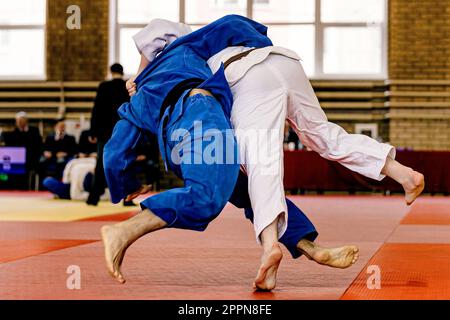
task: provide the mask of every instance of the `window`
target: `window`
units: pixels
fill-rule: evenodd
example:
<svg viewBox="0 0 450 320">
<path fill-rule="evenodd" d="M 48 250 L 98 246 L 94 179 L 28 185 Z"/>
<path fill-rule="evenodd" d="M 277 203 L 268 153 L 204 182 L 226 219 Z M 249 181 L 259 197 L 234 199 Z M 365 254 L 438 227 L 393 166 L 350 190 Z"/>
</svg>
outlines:
<svg viewBox="0 0 450 320">
<path fill-rule="evenodd" d="M 46 0 L 0 0 L 0 78 L 9 79 L 13 78 L 40 79 L 45 78 L 45 33 L 46 11 Z"/>
<path fill-rule="evenodd" d="M 164 0 L 165 6 L 157 5 L 158 0 L 112 0 L 118 3 L 118 17 L 116 26 L 121 30 L 117 33 L 116 46 L 113 57 L 123 63 L 128 74 L 136 71 L 139 60 L 131 36 L 155 17 L 188 23 L 195 30 L 227 14 L 241 14 L 269 26 L 269 36 L 276 45 L 286 47 L 297 52 L 302 59 L 302 63 L 308 75 L 313 78 L 386 78 L 386 54 L 387 50 L 386 27 L 386 0 L 218 0 Z"/>
<path fill-rule="evenodd" d="M 380 73 L 382 69 L 381 53 L 381 35 L 379 29 L 375 27 L 326 27 L 324 31 L 323 71 L 325 74 L 356 74 L 360 73 L 369 74 L 375 74 Z"/>
<path fill-rule="evenodd" d="M 152 19 L 159 18 L 175 21 L 179 21 L 180 15 L 180 0 L 164 0 L 164 5 L 161 5 L 161 0 L 110 0 L 117 5 L 111 6 L 110 15 L 116 18 L 116 23 L 113 22 L 110 34 L 115 35 L 109 45 L 113 48 L 110 52 L 110 63 L 119 62 L 124 66 L 124 70 L 126 74 L 134 74 L 138 69 L 140 58 L 132 38 L 139 30 L 147 25 Z"/>
<path fill-rule="evenodd" d="M 357 75 L 362 74 L 367 76 L 371 75 L 381 77 L 386 76 L 386 36 L 385 32 L 386 18 L 386 0 L 341 0 L 338 2 L 334 0 L 321 0 L 321 8 L 320 17 L 322 46 L 323 50 L 322 58 L 322 65 L 318 72 L 327 75 Z"/>
<path fill-rule="evenodd" d="M 221 17 L 228 14 L 237 14 L 245 16 L 247 15 L 247 0 L 185 0 L 185 17 L 184 22 L 196 26 L 200 26 L 204 25 Z"/>
</svg>

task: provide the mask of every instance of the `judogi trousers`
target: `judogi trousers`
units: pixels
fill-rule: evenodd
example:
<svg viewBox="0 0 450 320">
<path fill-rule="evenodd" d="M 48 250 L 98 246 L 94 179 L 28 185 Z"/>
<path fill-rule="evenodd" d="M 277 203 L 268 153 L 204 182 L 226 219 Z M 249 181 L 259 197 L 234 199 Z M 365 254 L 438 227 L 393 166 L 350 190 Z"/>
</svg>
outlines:
<svg viewBox="0 0 450 320">
<path fill-rule="evenodd" d="M 231 86 L 234 101 L 231 118 L 239 148 L 240 160 L 248 177 L 248 189 L 253 215 L 255 232 L 258 240 L 261 232 L 281 214 L 278 230 L 280 239 L 284 234 L 291 217 L 285 217 L 289 209 L 285 199 L 283 180 L 283 142 L 285 122 L 287 120 L 298 135 L 303 144 L 327 159 L 337 161 L 346 167 L 365 176 L 378 180 L 384 177 L 381 172 L 388 156 L 395 158 L 395 148 L 387 144 L 380 143 L 369 137 L 358 134 L 349 134 L 341 127 L 328 121 L 299 61 L 282 55 L 270 54 L 264 61 L 251 67 L 241 79 Z"/>
<path fill-rule="evenodd" d="M 221 106 L 215 98 L 198 94 L 191 97 L 181 98 L 170 117 L 163 117 L 162 121 L 169 120 L 163 129 L 164 141 L 164 147 L 162 153 L 169 166 L 184 182 L 184 187 L 176 188 L 154 195 L 141 202 L 141 207 L 149 209 L 167 223 L 168 227 L 201 231 L 205 230 L 210 222 L 218 216 L 228 201 L 235 186 L 239 171 L 236 141 L 233 135 L 230 122 L 225 116 Z"/>
<path fill-rule="evenodd" d="M 302 255 L 297 246 L 300 240 L 305 239 L 313 242 L 318 237 L 318 233 L 312 222 L 308 218 L 303 211 L 296 206 L 293 202 L 286 198 L 287 212 L 288 212 L 287 217 L 288 219 L 287 224 L 287 228 L 283 235 L 279 237 L 279 241 L 288 249 L 293 258 L 297 258 Z M 251 201 L 249 197 L 248 190 L 249 181 L 247 175 L 241 171 L 238 178 L 235 188 L 229 202 L 239 208 L 243 208 L 247 219 L 254 223 L 255 219 L 255 215 L 251 205 Z"/>
</svg>

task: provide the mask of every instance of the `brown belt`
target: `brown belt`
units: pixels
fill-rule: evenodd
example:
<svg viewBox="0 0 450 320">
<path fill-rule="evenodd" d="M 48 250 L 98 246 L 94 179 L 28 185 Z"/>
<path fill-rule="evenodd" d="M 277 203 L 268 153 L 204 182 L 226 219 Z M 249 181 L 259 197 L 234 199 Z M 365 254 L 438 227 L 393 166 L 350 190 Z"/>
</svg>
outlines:
<svg viewBox="0 0 450 320">
<path fill-rule="evenodd" d="M 191 90 L 189 94 L 189 97 L 191 97 L 195 95 L 200 94 L 204 96 L 213 96 L 210 91 L 203 89 L 195 88 Z"/>
<path fill-rule="evenodd" d="M 252 49 L 245 51 L 233 56 L 227 60 L 224 64 L 224 65 L 225 70 L 228 66 L 234 62 L 239 60 L 245 57 L 250 53 L 255 50 L 257 49 L 255 48 L 253 49 Z"/>
</svg>

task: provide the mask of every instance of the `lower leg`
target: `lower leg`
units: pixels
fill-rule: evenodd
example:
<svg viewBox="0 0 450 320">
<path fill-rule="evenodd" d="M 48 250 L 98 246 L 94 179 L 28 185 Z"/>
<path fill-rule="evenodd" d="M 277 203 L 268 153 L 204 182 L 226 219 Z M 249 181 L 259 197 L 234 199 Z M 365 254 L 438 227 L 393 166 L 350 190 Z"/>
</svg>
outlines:
<svg viewBox="0 0 450 320">
<path fill-rule="evenodd" d="M 97 206 L 101 196 L 99 189 L 100 189 L 98 180 L 98 176 L 97 172 L 96 172 L 91 185 L 88 198 L 86 202 L 89 205 Z"/>
<path fill-rule="evenodd" d="M 393 179 L 402 185 L 405 191 L 405 200 L 408 205 L 412 204 L 416 198 L 420 195 L 424 188 L 424 177 L 421 173 L 417 172 L 412 169 L 401 164 L 397 161 L 388 156 L 386 163 L 381 172 L 385 175 Z"/>
<path fill-rule="evenodd" d="M 110 226 L 104 226 L 101 230 L 102 238 L 105 249 L 105 257 L 107 267 L 111 275 L 121 283 L 124 283 L 125 281 L 120 269 L 127 248 L 138 239 L 148 233 L 164 228 L 168 224 L 157 216 L 153 214 L 150 210 L 146 209 L 135 216 L 123 222 Z"/>
<path fill-rule="evenodd" d="M 100 200 L 100 198 L 104 192 L 105 188 L 104 179 L 104 172 L 96 169 L 95 174 L 92 181 L 92 186 L 91 186 L 88 198 L 86 202 L 89 205 L 97 206 L 97 205 Z"/>
<path fill-rule="evenodd" d="M 91 187 L 88 198 L 86 202 L 89 205 L 97 206 L 98 203 L 105 190 L 106 184 L 106 179 L 104 171 L 103 157 L 103 153 L 105 144 L 106 143 L 100 140 L 97 145 L 97 161 Z"/>
<path fill-rule="evenodd" d="M 56 179 L 52 177 L 48 177 L 44 179 L 43 184 L 47 189 L 55 195 L 62 199 L 70 200 L 70 184 L 65 184 Z"/>
<path fill-rule="evenodd" d="M 325 265 L 336 268 L 346 268 L 351 266 L 357 261 L 358 257 L 358 248 L 355 246 L 346 246 L 335 248 L 324 248 L 306 239 L 303 239 L 298 242 L 297 247 L 307 258 L 316 262 L 320 264 Z"/>
<path fill-rule="evenodd" d="M 318 152 L 321 156 L 329 160 L 338 161 L 343 165 L 352 170 L 375 179 L 379 172 L 374 173 L 371 167 L 367 167 L 368 163 L 361 163 L 358 165 L 354 160 L 358 158 L 363 159 L 365 157 L 359 157 L 360 153 L 365 154 L 369 148 L 377 149 L 377 142 L 362 135 L 358 135 L 348 134 L 344 129 L 337 125 L 329 122 L 303 69 L 300 64 L 292 65 L 289 69 L 285 61 L 286 67 L 283 74 L 286 78 L 286 82 L 295 85 L 291 90 L 290 102 L 288 106 L 288 120 L 292 127 L 296 132 L 303 144 L 309 147 L 314 151 Z M 423 175 L 407 167 L 402 165 L 388 156 L 385 166 L 382 170 L 381 173 L 392 178 L 401 184 L 405 191 L 405 200 L 408 205 L 412 204 L 424 189 L 424 179 Z M 339 144 L 330 145 L 329 142 L 335 142 L 339 140 Z M 359 145 L 366 147 L 363 149 L 357 149 Z M 353 151 L 356 156 L 350 156 Z M 348 147 L 352 147 L 349 152 Z M 333 150 L 335 154 L 329 152 Z M 309 106 L 305 109 L 303 106 Z"/>
<path fill-rule="evenodd" d="M 254 284 L 254 289 L 256 290 L 269 291 L 275 288 L 276 282 L 277 271 L 282 258 L 282 252 L 278 240 L 278 224 L 279 216 L 273 222 L 262 231 L 260 237 L 263 249 L 263 254 L 261 260 L 261 265 L 258 271 Z"/>
</svg>

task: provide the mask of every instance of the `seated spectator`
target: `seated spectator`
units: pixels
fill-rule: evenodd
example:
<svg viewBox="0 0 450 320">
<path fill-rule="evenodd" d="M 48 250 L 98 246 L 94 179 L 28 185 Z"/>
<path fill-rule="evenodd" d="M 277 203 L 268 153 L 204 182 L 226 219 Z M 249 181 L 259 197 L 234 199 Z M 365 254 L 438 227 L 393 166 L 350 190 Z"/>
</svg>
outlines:
<svg viewBox="0 0 450 320">
<path fill-rule="evenodd" d="M 88 197 L 91 186 L 96 163 L 96 157 L 86 157 L 84 158 L 79 158 L 69 161 L 64 169 L 62 181 L 60 181 L 53 177 L 48 177 L 44 179 L 43 183 L 46 188 L 60 199 L 75 200 L 80 200 L 85 201 Z M 106 189 L 101 199 L 104 200 L 109 200 L 109 193 Z"/>
<path fill-rule="evenodd" d="M 54 133 L 48 136 L 44 144 L 44 150 L 42 159 L 43 169 L 47 175 L 53 176 L 58 179 L 60 179 L 65 166 L 75 155 L 77 151 L 77 145 L 74 137 L 65 133 L 65 122 L 62 120 L 58 120 L 54 128 Z"/>
<path fill-rule="evenodd" d="M 18 185 L 13 186 L 22 189 L 27 187 L 28 178 L 30 174 L 37 170 L 42 152 L 42 138 L 37 127 L 29 126 L 27 115 L 25 112 L 18 112 L 15 117 L 15 129 L 11 132 L 4 132 L 4 142 L 6 147 L 25 147 L 26 151 L 26 166 L 27 174 L 23 177 L 15 179 Z"/>
<path fill-rule="evenodd" d="M 16 123 L 16 127 L 13 132 L 9 132 L 4 134 L 5 145 L 8 147 L 26 147 L 26 155 L 27 169 L 30 170 L 37 168 L 42 151 L 42 138 L 37 127 L 29 126 L 26 112 L 18 112 L 15 117 Z"/>
<path fill-rule="evenodd" d="M 97 144 L 92 142 L 92 139 L 89 139 L 90 134 L 90 130 L 86 130 L 81 133 L 81 134 L 78 146 L 78 157 L 81 158 L 89 157 L 93 157 L 97 155 Z"/>
</svg>

